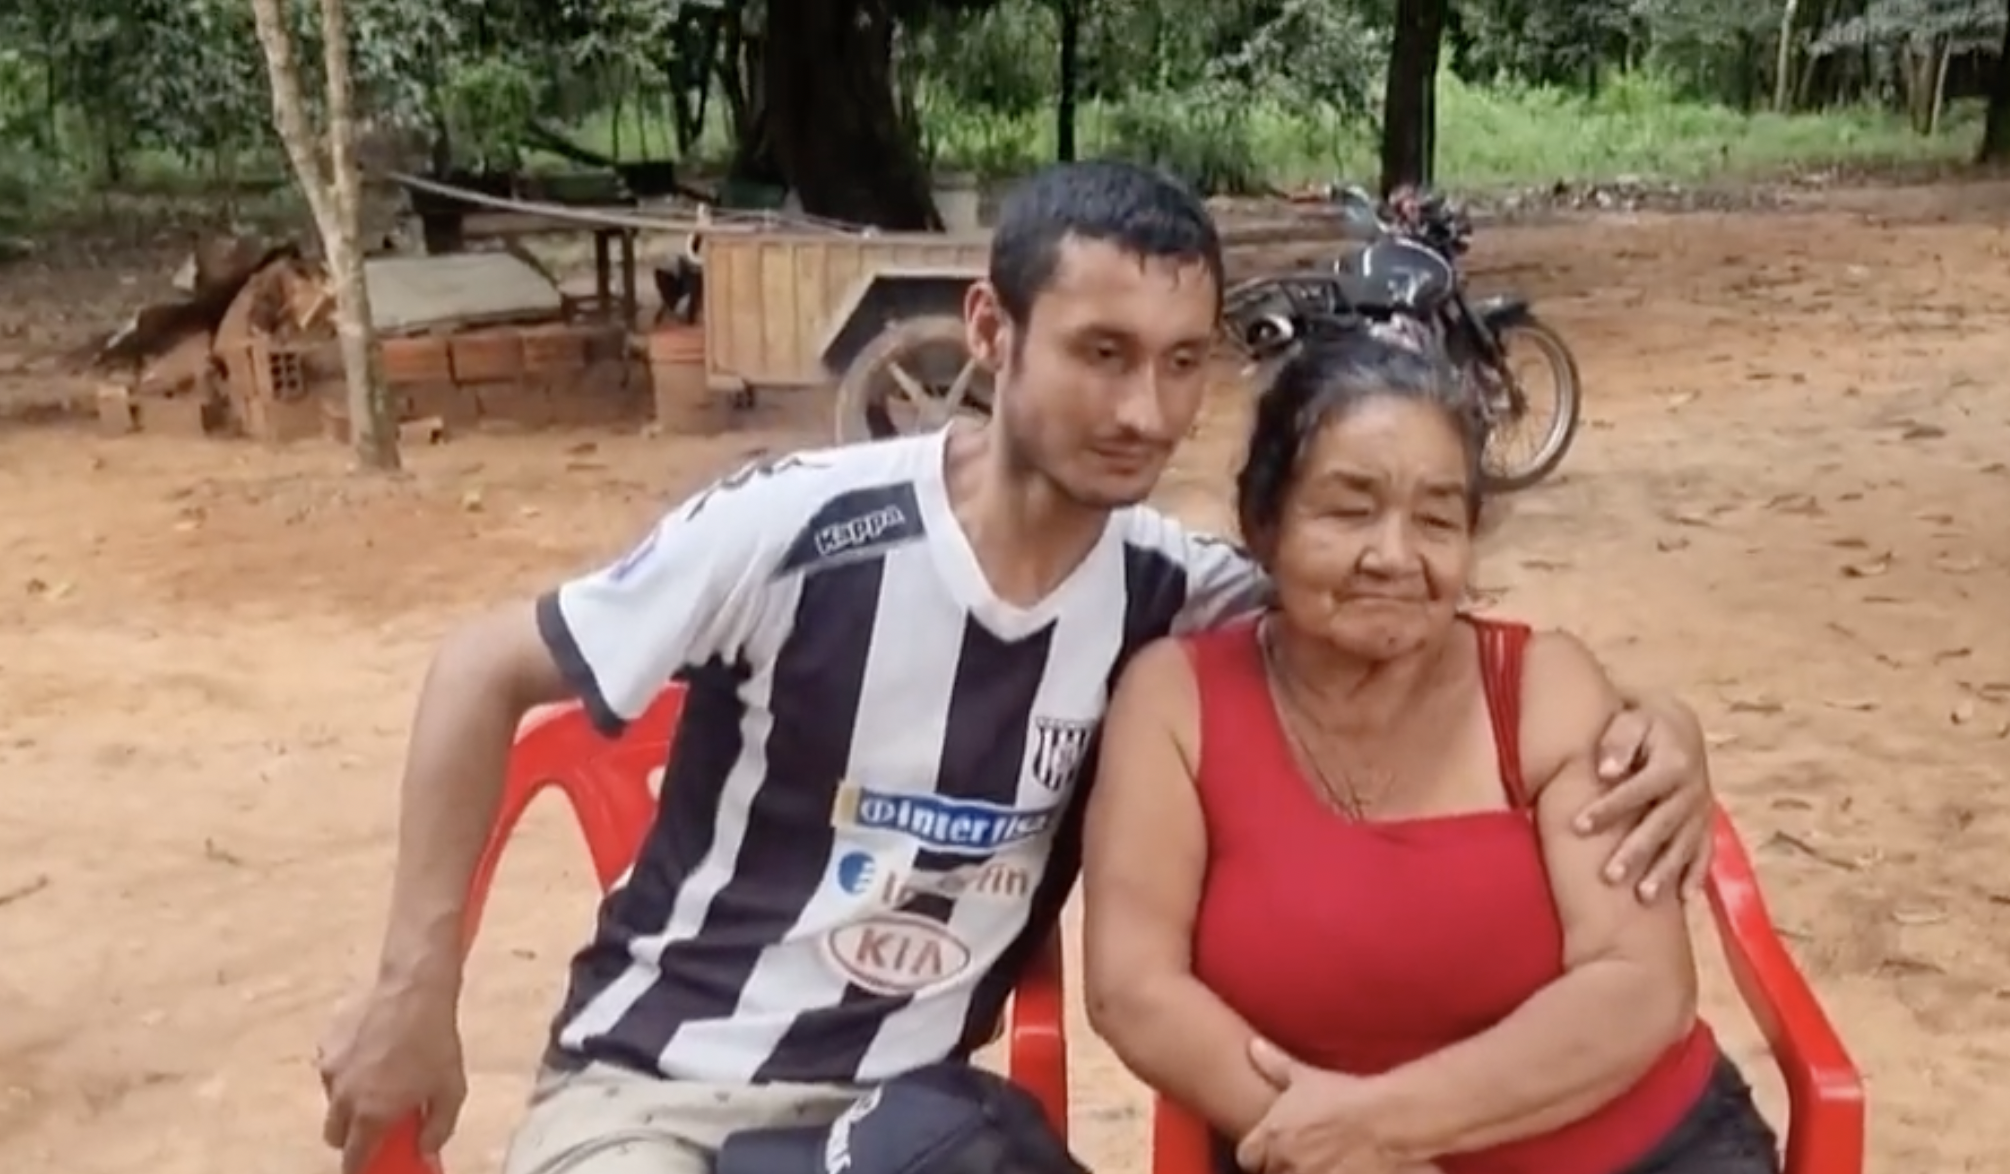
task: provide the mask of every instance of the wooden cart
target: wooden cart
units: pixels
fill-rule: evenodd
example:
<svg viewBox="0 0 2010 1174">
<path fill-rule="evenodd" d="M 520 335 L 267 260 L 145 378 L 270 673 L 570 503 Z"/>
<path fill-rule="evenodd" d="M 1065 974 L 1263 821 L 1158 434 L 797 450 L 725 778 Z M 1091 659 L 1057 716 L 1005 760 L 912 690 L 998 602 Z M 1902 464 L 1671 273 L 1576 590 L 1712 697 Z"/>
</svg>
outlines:
<svg viewBox="0 0 2010 1174">
<path fill-rule="evenodd" d="M 967 289 L 986 270 L 989 234 L 865 234 L 767 229 L 704 236 L 701 246 L 706 383 L 717 393 L 742 395 L 762 389 L 835 387 L 836 439 L 849 442 L 937 427 L 958 413 L 989 415 L 993 391 L 989 374 L 969 357 L 961 311 Z M 1344 237 L 1345 225 L 1329 216 L 1294 216 L 1224 228 L 1224 244 L 1235 250 L 1307 245 L 1322 256 Z"/>
<path fill-rule="evenodd" d="M 771 230 L 706 235 L 702 242 L 706 384 L 720 395 L 836 386 L 836 439 L 847 442 L 938 426 L 959 412 L 989 412 L 990 380 L 967 356 L 960 310 L 969 285 L 984 273 L 990 241 L 987 235 L 821 233 Z"/>
</svg>

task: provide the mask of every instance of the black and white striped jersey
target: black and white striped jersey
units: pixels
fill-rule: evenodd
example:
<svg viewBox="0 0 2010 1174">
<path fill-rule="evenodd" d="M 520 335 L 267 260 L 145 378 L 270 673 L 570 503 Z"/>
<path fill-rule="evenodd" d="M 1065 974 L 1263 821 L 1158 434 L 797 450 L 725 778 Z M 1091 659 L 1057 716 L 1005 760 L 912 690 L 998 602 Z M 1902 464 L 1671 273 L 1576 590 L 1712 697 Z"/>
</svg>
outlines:
<svg viewBox="0 0 2010 1174">
<path fill-rule="evenodd" d="M 604 901 L 594 941 L 575 958 L 567 1001 L 554 1027 L 553 1062 L 605 1061 L 670 1077 L 724 1082 L 873 1081 L 974 1049 L 985 1041 L 1027 956 L 1051 927 L 1079 865 L 1077 790 L 1115 672 L 1145 641 L 1256 607 L 1264 588 L 1257 570 L 1229 543 L 1193 534 L 1148 507 L 1116 511 L 1090 555 L 1045 600 L 1027 608 L 993 593 L 946 496 L 944 433 L 786 456 L 732 474 L 670 513 L 628 556 L 539 600 L 539 628 L 598 726 L 615 733 L 674 678 L 689 688 L 657 819 L 628 878 Z"/>
</svg>

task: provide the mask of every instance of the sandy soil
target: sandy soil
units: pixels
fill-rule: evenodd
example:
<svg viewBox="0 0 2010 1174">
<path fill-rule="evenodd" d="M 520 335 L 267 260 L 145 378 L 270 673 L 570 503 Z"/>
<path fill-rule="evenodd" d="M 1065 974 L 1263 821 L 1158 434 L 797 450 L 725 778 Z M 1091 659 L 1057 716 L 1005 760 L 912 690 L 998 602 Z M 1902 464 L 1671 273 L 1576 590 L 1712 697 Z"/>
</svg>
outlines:
<svg viewBox="0 0 2010 1174">
<path fill-rule="evenodd" d="M 1578 347 L 1589 389 L 1589 425 L 1560 478 L 1516 503 L 1486 567 L 1504 609 L 1577 628 L 1632 682 L 1681 690 L 1713 730 L 1717 779 L 1757 855 L 1775 912 L 1870 1078 L 1877 1170 L 1997 1171 L 2010 1144 L 2010 1120 L 1981 1109 L 2010 1079 L 2010 796 L 2001 788 L 2010 747 L 2010 536 L 1998 512 L 2009 491 L 2010 189 L 1979 187 L 1852 196 L 1800 213 L 1605 220 L 1496 231 L 1482 243 L 1482 282 L 1522 287 Z M 0 1169 L 95 1174 L 328 1170 L 309 1055 L 331 1004 L 365 969 L 383 913 L 395 784 L 408 708 L 431 642 L 457 614 L 520 593 L 623 546 L 651 511 L 743 451 L 816 436 L 826 419 L 819 404 L 789 422 L 712 443 L 605 434 L 469 439 L 411 454 L 413 477 L 387 484 L 345 478 L 342 455 L 10 425 L 0 436 L 0 843 Z M 452 1156 L 464 1170 L 490 1166 L 515 1114 L 569 948 L 586 929 L 592 890 L 581 854 L 554 811 L 525 831 L 492 909 L 465 1015 L 475 1093 Z M 1098 1167 L 1137 1171 L 1144 1151 L 1142 1097 L 1084 1031 L 1077 1031 L 1077 1139 Z M 1236 401 L 1225 396 L 1163 496 L 1198 519 L 1218 520 L 1240 426 Z M 14 381 L 38 379 L 22 338 L 77 318 L 57 274 L 0 296 Z M 1727 985 L 1712 974 L 1710 1011 L 1778 1111 L 1777 1083 Z M 69 276 L 74 296 L 118 296 L 118 273 Z"/>
</svg>

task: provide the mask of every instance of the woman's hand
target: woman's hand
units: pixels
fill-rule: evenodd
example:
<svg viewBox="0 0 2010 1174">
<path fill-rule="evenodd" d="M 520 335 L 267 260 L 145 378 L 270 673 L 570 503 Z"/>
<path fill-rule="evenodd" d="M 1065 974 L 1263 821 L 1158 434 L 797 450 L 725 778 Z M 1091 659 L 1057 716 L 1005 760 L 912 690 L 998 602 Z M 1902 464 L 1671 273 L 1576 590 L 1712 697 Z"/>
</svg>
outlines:
<svg viewBox="0 0 2010 1174">
<path fill-rule="evenodd" d="M 1378 1136 L 1369 1080 L 1323 1070 L 1300 1063 L 1266 1041 L 1256 1038 L 1250 1045 L 1250 1062 L 1280 1093 L 1268 1112 L 1243 1138 L 1237 1148 L 1237 1164 L 1253 1174 L 1425 1174 L 1435 1168 L 1405 1161 L 1388 1151 Z"/>
<path fill-rule="evenodd" d="M 1712 796 L 1704 736 L 1696 716 L 1686 705 L 1670 696 L 1629 699 L 1627 707 L 1612 719 L 1599 743 L 1598 772 L 1611 789 L 1577 815 L 1575 828 L 1589 836 L 1628 822 L 1635 823 L 1604 869 L 1607 881 L 1618 885 L 1640 876 L 1636 891 L 1642 901 L 1651 901 L 1678 883 L 1685 898 L 1700 891 L 1710 863 Z"/>
</svg>

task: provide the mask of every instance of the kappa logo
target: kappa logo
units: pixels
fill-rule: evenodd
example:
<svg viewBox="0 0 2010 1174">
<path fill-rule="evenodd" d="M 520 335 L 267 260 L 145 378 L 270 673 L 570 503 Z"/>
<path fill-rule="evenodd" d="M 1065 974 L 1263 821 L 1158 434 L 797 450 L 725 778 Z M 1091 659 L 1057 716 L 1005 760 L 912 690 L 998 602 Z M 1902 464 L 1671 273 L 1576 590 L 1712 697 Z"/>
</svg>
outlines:
<svg viewBox="0 0 2010 1174">
<path fill-rule="evenodd" d="M 1033 723 L 1033 740 L 1028 768 L 1039 785 L 1051 792 L 1063 791 L 1074 782 L 1093 742 L 1097 722 L 1039 717 L 1035 717 Z"/>
<path fill-rule="evenodd" d="M 889 532 L 908 526 L 908 518 L 898 505 L 888 504 L 867 514 L 821 528 L 812 536 L 818 557 L 827 558 L 876 542 Z"/>
<path fill-rule="evenodd" d="M 854 850 L 837 857 L 832 876 L 841 892 L 857 897 L 870 897 L 883 906 L 896 909 L 921 896 L 940 896 L 954 901 L 967 897 L 1016 901 L 1030 899 L 1034 880 L 1029 868 L 1005 859 L 980 860 L 945 870 L 910 870 L 865 851 Z"/>
<path fill-rule="evenodd" d="M 940 923 L 915 914 L 893 911 L 831 930 L 823 939 L 824 951 L 831 964 L 857 986 L 882 995 L 908 995 L 952 982 L 971 969 L 974 958 L 972 950 Z"/>
<path fill-rule="evenodd" d="M 839 788 L 833 810 L 834 826 L 893 833 L 908 837 L 928 849 L 967 856 L 989 856 L 1005 848 L 1049 834 L 1059 819 L 1062 807 L 1013 808 L 977 800 L 964 800 L 935 795 L 881 791 L 846 782 Z"/>
</svg>

